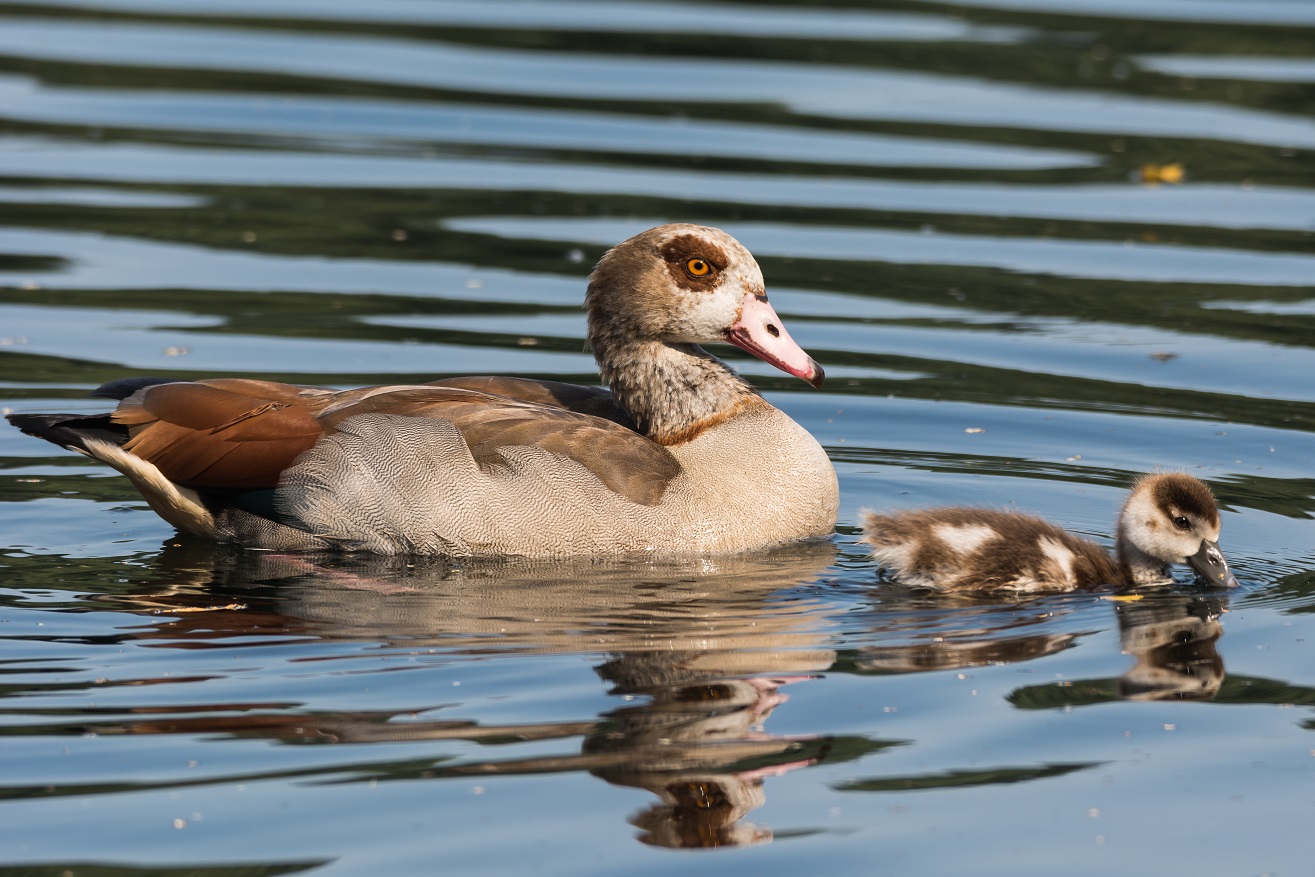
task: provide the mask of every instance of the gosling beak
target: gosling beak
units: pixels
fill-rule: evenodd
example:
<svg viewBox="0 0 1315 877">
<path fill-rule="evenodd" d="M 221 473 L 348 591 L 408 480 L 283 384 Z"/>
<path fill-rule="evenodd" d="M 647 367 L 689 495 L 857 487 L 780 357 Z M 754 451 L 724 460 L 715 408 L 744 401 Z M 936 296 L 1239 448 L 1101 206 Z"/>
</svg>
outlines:
<svg viewBox="0 0 1315 877">
<path fill-rule="evenodd" d="M 1209 540 L 1203 540 L 1200 548 L 1197 553 L 1185 559 L 1199 575 L 1213 586 L 1220 587 L 1237 587 L 1239 583 L 1231 571 L 1217 543 Z"/>
</svg>

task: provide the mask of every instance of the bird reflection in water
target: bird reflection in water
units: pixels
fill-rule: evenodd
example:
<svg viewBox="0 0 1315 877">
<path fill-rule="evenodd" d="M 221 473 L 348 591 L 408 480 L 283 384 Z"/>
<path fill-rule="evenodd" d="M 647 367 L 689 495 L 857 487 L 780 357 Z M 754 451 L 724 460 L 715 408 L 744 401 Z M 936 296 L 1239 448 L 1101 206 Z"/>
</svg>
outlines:
<svg viewBox="0 0 1315 877">
<path fill-rule="evenodd" d="M 713 677 L 697 673 L 677 684 L 670 684 L 671 673 L 680 665 L 679 655 L 624 655 L 597 668 L 601 676 L 617 683 L 611 694 L 644 695 L 647 702 L 609 712 L 597 733 L 586 738 L 584 752 L 596 755 L 625 753 L 624 760 L 592 772 L 609 783 L 647 789 L 661 801 L 630 817 L 645 843 L 674 848 L 709 848 L 759 843 L 772 839 L 772 831 L 741 820 L 765 802 L 764 779 L 815 763 L 830 751 L 829 740 L 773 737 L 761 728 L 774 709 L 788 699 L 778 688 L 813 677 L 805 675 L 743 678 Z"/>
<path fill-rule="evenodd" d="M 206 649 L 262 639 L 288 649 L 348 641 L 377 644 L 382 652 L 436 653 L 440 662 L 495 653 L 602 656 L 595 669 L 623 706 L 582 720 L 491 724 L 468 720 L 431 720 L 433 703 L 406 711 L 317 710 L 291 686 L 285 702 L 204 704 L 183 708 L 121 708 L 82 729 L 101 734 L 197 733 L 321 743 L 498 742 L 500 753 L 516 753 L 520 742 L 539 741 L 532 755 L 475 761 L 453 759 L 449 751 L 393 763 L 334 760 L 321 771 L 356 782 L 586 772 L 614 785 L 643 789 L 658 799 L 629 818 L 645 844 L 684 848 L 714 848 L 766 842 L 773 832 L 745 819 L 765 801 L 764 780 L 817 762 L 831 752 L 832 738 L 771 736 L 762 725 L 788 697 L 779 689 L 811 679 L 836 661 L 825 632 L 828 607 L 808 592 L 837 554 L 830 543 L 802 545 L 760 555 L 664 564 L 623 562 L 487 563 L 464 566 L 389 558 L 326 558 L 241 552 L 182 542 L 162 554 L 147 579 L 163 585 L 146 596 L 100 595 L 107 607 L 147 616 L 153 621 L 127 635 L 166 648 Z M 849 741 L 846 752 L 871 751 L 880 741 Z M 566 752 L 541 754 L 543 740 L 567 743 Z M 445 705 L 444 716 L 462 706 Z"/>
<path fill-rule="evenodd" d="M 1122 653 L 1132 656 L 1135 663 L 1118 678 L 1074 680 L 1020 688 L 1008 696 L 1011 703 L 1022 709 L 1043 709 L 1078 706 L 1120 700 L 1150 701 L 1215 699 L 1225 680 L 1224 662 L 1216 647 L 1223 630 L 1220 618 L 1227 612 L 1227 597 L 1219 594 L 1189 594 L 1166 591 L 1142 593 L 1134 601 L 1114 601 Z"/>
<path fill-rule="evenodd" d="M 1086 632 L 1057 632 L 1052 629 L 1080 610 L 1089 611 L 1091 595 L 1069 595 L 1007 603 L 972 597 L 950 597 L 885 591 L 868 627 L 884 642 L 841 653 L 835 669 L 867 674 L 905 674 L 1027 662 L 1076 646 Z M 1118 626 L 1121 651 L 1133 657 L 1136 663 L 1116 680 L 1066 681 L 1021 689 L 1010 698 L 1016 705 L 1041 708 L 1116 699 L 1139 700 L 1205 700 L 1219 693 L 1225 675 L 1223 660 L 1215 646 L 1223 631 L 1220 618 L 1228 610 L 1225 593 L 1186 593 L 1168 587 L 1129 595 L 1107 595 L 1101 602 L 1112 606 Z"/>
<path fill-rule="evenodd" d="M 862 674 L 887 675 L 940 671 L 1025 662 L 1054 654 L 1074 646 L 1083 633 L 1054 631 L 1077 605 L 1065 595 L 1032 602 L 1002 603 L 972 595 L 932 595 L 922 591 L 883 589 L 866 612 L 854 619 L 867 629 L 871 643 L 841 654 L 837 668 Z"/>
<path fill-rule="evenodd" d="M 1122 698 L 1133 700 L 1207 700 L 1217 695 L 1225 677 L 1223 661 L 1215 646 L 1223 631 L 1219 618 L 1227 611 L 1225 597 L 1214 595 L 1202 596 L 1167 594 L 1145 597 L 1140 601 L 1116 604 L 1122 650 L 1135 658 L 1136 663 L 1119 678 L 1119 693 Z"/>
</svg>

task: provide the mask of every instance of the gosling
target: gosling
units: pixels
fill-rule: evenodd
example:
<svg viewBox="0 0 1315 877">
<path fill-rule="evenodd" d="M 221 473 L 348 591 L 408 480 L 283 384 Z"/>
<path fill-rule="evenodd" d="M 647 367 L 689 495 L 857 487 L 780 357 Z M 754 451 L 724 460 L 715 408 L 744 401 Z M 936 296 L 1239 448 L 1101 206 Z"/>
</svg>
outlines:
<svg viewBox="0 0 1315 877">
<path fill-rule="evenodd" d="M 1115 558 L 1094 542 L 1070 534 L 1040 518 L 1009 511 L 964 507 L 915 510 L 887 515 L 864 512 L 862 542 L 872 546 L 872 556 L 889 577 L 911 587 L 947 592 L 1062 592 L 1108 585 L 1124 587 L 1170 583 L 1170 565 L 1188 563 L 1205 581 L 1217 587 L 1236 587 L 1238 583 L 1219 548 L 1220 518 L 1216 498 L 1203 482 L 1182 472 L 1146 475 L 1136 481 L 1118 517 Z"/>
</svg>

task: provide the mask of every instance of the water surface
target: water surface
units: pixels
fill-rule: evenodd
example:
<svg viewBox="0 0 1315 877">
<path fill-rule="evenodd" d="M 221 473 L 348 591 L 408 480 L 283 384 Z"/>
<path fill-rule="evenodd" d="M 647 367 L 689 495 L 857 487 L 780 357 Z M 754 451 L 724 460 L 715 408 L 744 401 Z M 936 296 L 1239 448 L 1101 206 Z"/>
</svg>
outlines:
<svg viewBox="0 0 1315 877">
<path fill-rule="evenodd" d="M 669 874 L 697 847 L 700 866 L 754 874 L 1304 874 L 1315 757 L 1315 397 L 1310 379 L 1315 331 L 1315 15 L 1301 2 L 1018 0 L 836 3 L 226 2 L 0 2 L 0 409 L 99 411 L 88 390 L 117 377 L 239 375 L 345 386 L 495 372 L 594 383 L 580 303 L 588 270 L 609 245 L 657 222 L 694 221 L 726 227 L 759 256 L 776 309 L 830 377 L 821 392 L 730 350 L 724 355 L 823 443 L 838 469 L 843 500 L 836 539 L 737 558 L 539 563 L 268 556 L 178 538 L 115 473 L 8 429 L 0 430 L 0 809 L 0 872 L 7 874 Z M 962 502 L 1033 510 L 1106 544 L 1127 483 L 1154 468 L 1186 470 L 1210 482 L 1223 504 L 1223 545 L 1243 585 L 1225 594 L 1181 578 L 1132 602 L 1086 593 L 1030 599 L 937 600 L 882 583 L 854 538 L 859 511 Z"/>
</svg>

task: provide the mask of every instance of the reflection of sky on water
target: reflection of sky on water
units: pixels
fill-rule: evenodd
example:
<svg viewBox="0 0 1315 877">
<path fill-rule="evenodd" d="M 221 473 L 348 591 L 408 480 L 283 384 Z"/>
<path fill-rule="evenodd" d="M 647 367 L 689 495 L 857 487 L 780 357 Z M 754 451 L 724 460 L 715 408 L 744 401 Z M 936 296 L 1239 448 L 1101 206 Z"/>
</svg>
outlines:
<svg viewBox="0 0 1315 877">
<path fill-rule="evenodd" d="M 375 342 L 335 338 L 309 339 L 226 334 L 218 336 L 202 330 L 223 321 L 180 314 L 73 308 L 26 307 L 0 304 L 0 324 L 23 337 L 22 352 L 85 358 L 135 369 L 180 368 L 249 373 L 313 373 L 331 371 L 365 374 L 376 373 L 590 373 L 597 369 L 592 356 L 539 350 L 528 347 L 511 349 L 429 343 L 410 344 L 395 340 Z"/>
<path fill-rule="evenodd" d="M 468 144 L 525 147 L 528 130 L 537 149 L 580 149 L 628 153 L 718 156 L 877 166 L 1031 169 L 1095 165 L 1096 157 L 1076 152 L 852 132 L 839 132 L 672 117 L 411 102 L 304 96 L 271 97 L 255 95 L 146 91 L 115 91 L 39 87 L 29 80 L 0 76 L 0 97 L 5 118 L 51 124 L 95 124 L 266 136 L 317 138 L 313 147 L 331 152 L 368 148 L 414 151 L 426 145 Z"/>
<path fill-rule="evenodd" d="M 579 278 L 529 274 L 437 262 L 337 259 L 322 255 L 301 257 L 218 249 L 89 233 L 0 227 L 0 252 L 68 258 L 67 262 L 55 272 L 28 270 L 0 271 L 0 282 L 15 285 L 32 284 L 82 289 L 146 288 L 211 289 L 219 282 L 226 290 L 374 293 L 517 302 L 529 304 L 578 305 L 582 302 L 586 269 L 579 268 Z M 567 248 L 563 248 L 562 265 L 572 265 Z M 234 229 L 234 242 L 240 241 L 241 229 Z"/>
<path fill-rule="evenodd" d="M 1139 56 L 1136 60 L 1138 67 L 1157 72 L 1180 76 L 1265 82 L 1315 83 L 1315 60 L 1304 58 L 1256 57 L 1226 57 L 1178 55 L 1155 56 Z"/>
<path fill-rule="evenodd" d="M 1243 4 L 1232 0 L 960 0 L 964 6 L 988 9 L 1007 9 L 1059 15 L 1071 15 L 1181 22 L 1206 22 L 1289 25 L 1315 25 L 1315 6 L 1298 0 L 1247 0 Z"/>
<path fill-rule="evenodd" d="M 532 161 L 371 156 L 368 162 L 348 155 L 307 152 L 267 152 L 114 144 L 92 147 L 47 138 L 0 139 L 0 151 L 9 175 L 114 181 L 125 183 L 175 183 L 351 187 L 379 186 L 666 196 L 673 195 L 749 205 L 776 204 L 977 215 L 1107 221 L 1207 227 L 1306 230 L 1315 226 L 1315 196 L 1304 190 L 1203 184 L 1180 188 L 1145 188 L 1128 184 L 1095 184 L 1086 186 L 1004 185 L 943 182 L 919 183 L 848 178 L 841 176 L 810 177 L 649 169 L 629 169 Z"/>
<path fill-rule="evenodd" d="M 766 103 L 786 106 L 797 113 L 842 119 L 912 121 L 1126 135 L 1215 138 L 1284 146 L 1315 146 L 1315 121 L 1264 111 L 1100 92 L 1021 85 L 942 75 L 789 63 L 592 55 L 587 53 L 532 53 L 440 43 L 418 44 L 386 39 L 144 25 L 91 25 L 82 23 L 14 20 L 0 31 L 0 52 L 18 57 L 192 69 L 243 70 L 532 96 L 568 95 L 590 99 L 669 100 L 673 93 L 690 102 Z"/>
<path fill-rule="evenodd" d="M 204 7 L 205 14 L 262 18 L 294 17 L 300 20 L 503 27 L 511 29 L 573 29 L 608 32 L 719 33 L 738 37 L 753 36 L 880 40 L 922 40 L 1017 41 L 1032 32 L 1026 28 L 982 26 L 944 15 L 843 9 L 815 6 L 807 9 L 704 3 L 607 2 L 603 0 L 500 0 L 471 3 L 466 0 L 427 0 L 421 3 L 392 0 L 373 0 L 368 4 L 338 0 L 212 0 Z M 165 0 L 56 0 L 42 5 L 88 7 L 139 12 L 179 11 L 178 3 Z"/>
<path fill-rule="evenodd" d="M 1207 308 L 1226 310 L 1236 310 L 1252 313 L 1263 314 L 1315 316 L 1315 299 L 1308 299 L 1303 301 L 1289 302 L 1257 301 L 1213 301 L 1203 302 L 1201 306 Z"/>
<path fill-rule="evenodd" d="M 992 267 L 1022 272 L 1078 277 L 1165 282 L 1231 283 L 1246 285 L 1306 286 L 1315 274 L 1315 256 L 1128 242 L 1078 241 L 1042 238 L 999 237 L 938 233 L 729 221 L 721 224 L 758 256 L 790 256 L 799 258 Z M 624 239 L 655 224 L 655 220 L 496 217 L 444 220 L 444 227 L 508 237 L 600 243 Z"/>
</svg>

